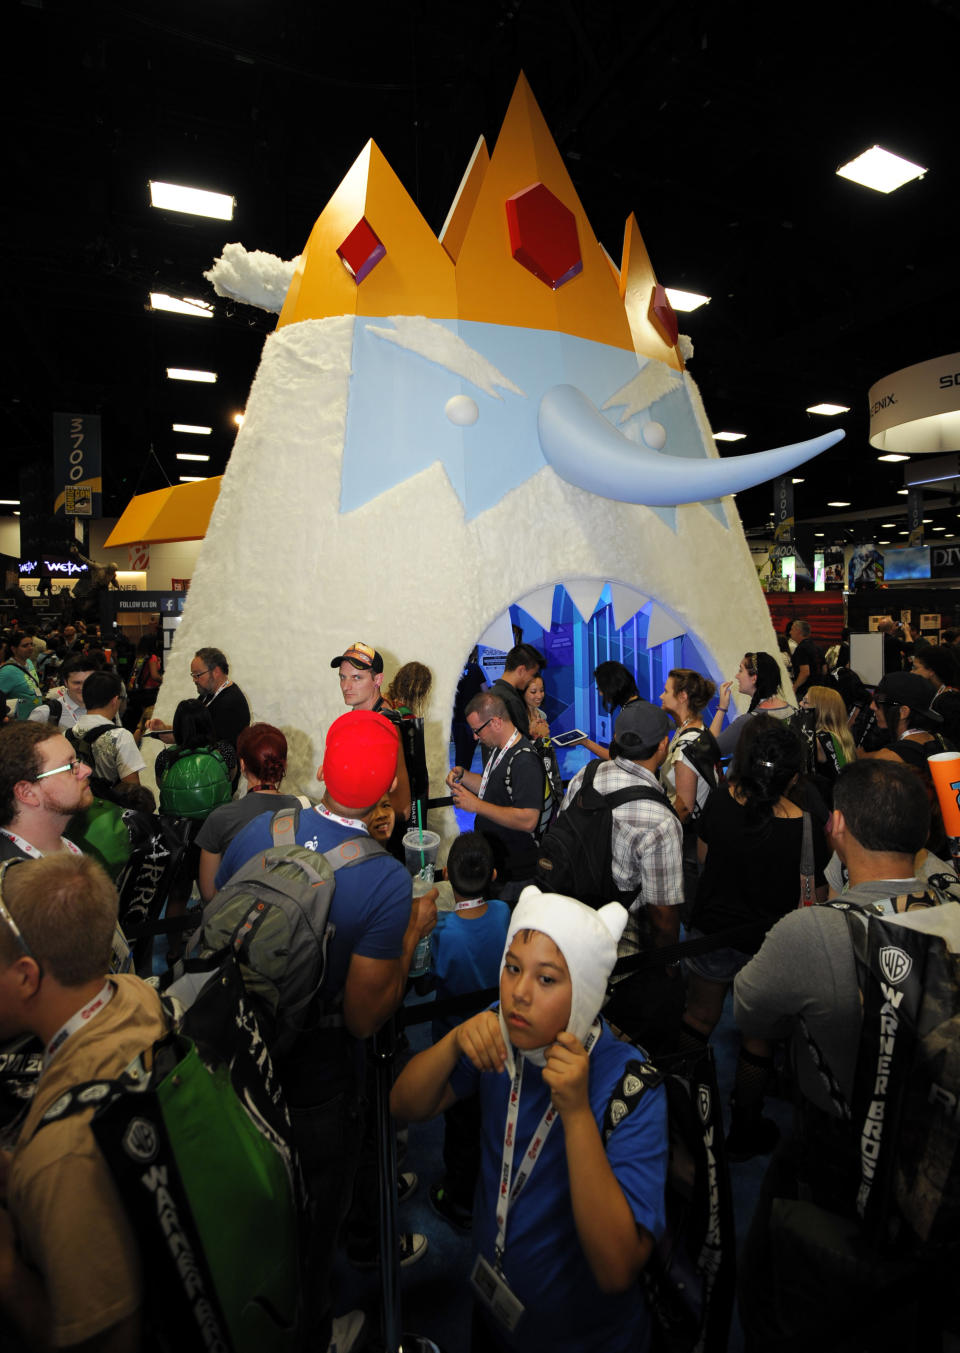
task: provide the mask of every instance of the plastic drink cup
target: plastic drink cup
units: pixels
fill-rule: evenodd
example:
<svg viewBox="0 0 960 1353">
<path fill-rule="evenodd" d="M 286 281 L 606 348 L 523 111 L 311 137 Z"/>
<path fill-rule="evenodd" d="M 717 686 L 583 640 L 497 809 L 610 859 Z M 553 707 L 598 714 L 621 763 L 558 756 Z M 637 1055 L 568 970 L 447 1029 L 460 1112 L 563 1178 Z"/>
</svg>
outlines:
<svg viewBox="0 0 960 1353">
<path fill-rule="evenodd" d="M 960 837 L 960 752 L 942 752 L 930 756 L 927 763 L 929 767 L 942 812 L 946 834 L 951 837 Z"/>
<path fill-rule="evenodd" d="M 402 842 L 404 848 L 406 869 L 413 875 L 419 874 L 425 865 L 431 865 L 431 881 L 436 864 L 440 843 L 440 837 L 436 832 L 414 828 L 405 833 Z"/>
</svg>

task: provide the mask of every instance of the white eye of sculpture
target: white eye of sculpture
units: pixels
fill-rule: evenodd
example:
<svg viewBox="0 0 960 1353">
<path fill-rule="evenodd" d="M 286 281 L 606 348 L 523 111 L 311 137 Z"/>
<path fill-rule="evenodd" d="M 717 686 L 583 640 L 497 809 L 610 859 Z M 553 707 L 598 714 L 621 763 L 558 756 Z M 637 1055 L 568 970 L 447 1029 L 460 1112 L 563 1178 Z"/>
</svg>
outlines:
<svg viewBox="0 0 960 1353">
<path fill-rule="evenodd" d="M 643 426 L 641 434 L 644 444 L 652 450 L 661 450 L 665 444 L 667 435 L 664 425 L 656 421 L 650 421 Z"/>
<path fill-rule="evenodd" d="M 459 394 L 450 398 L 445 405 L 445 413 L 448 419 L 455 425 L 464 427 L 472 425 L 476 422 L 479 416 L 479 409 L 475 400 L 467 395 Z"/>
</svg>

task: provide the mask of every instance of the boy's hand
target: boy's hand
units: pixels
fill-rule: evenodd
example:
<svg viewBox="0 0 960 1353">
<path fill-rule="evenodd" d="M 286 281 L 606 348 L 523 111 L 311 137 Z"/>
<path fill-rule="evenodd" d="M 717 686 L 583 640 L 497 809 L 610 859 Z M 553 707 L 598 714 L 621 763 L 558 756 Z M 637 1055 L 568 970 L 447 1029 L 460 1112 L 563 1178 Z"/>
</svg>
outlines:
<svg viewBox="0 0 960 1353">
<path fill-rule="evenodd" d="M 561 1115 L 589 1108 L 588 1088 L 589 1066 L 589 1057 L 581 1042 L 568 1030 L 558 1034 L 555 1042 L 549 1046 L 546 1052 L 546 1063 L 543 1073 L 543 1079 L 550 1089 L 552 1102 Z"/>
<path fill-rule="evenodd" d="M 504 1044 L 497 1015 L 490 1010 L 481 1012 L 457 1027 L 455 1031 L 457 1046 L 461 1054 L 466 1055 L 475 1067 L 482 1071 L 502 1072 L 506 1064 L 506 1048 Z"/>
</svg>

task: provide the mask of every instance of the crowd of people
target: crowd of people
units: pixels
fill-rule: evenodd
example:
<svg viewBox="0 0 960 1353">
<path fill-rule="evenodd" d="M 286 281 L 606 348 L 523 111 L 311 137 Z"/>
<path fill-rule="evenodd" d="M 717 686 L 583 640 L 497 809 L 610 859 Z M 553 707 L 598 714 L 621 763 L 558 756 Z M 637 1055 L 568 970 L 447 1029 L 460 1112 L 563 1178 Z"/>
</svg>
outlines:
<svg viewBox="0 0 960 1353">
<path fill-rule="evenodd" d="M 842 913 L 820 904 L 838 896 L 854 910 L 894 896 L 896 912 L 931 906 L 930 878 L 952 874 L 926 757 L 952 745 L 956 663 L 950 645 L 915 646 L 906 672 L 902 649 L 873 693 L 831 671 L 805 620 L 792 623 L 791 681 L 772 654 L 746 651 L 734 678 L 719 684 L 689 667 L 668 670 L 659 697 L 645 700 L 625 665 L 603 661 L 594 673 L 600 704 L 613 723 L 610 743 L 579 739 L 586 760 L 565 785 L 544 703 L 550 689 L 547 661 L 529 642 L 516 645 L 489 689 L 478 668 L 454 711 L 449 802 L 473 821 L 450 845 L 436 878 L 413 888 L 402 839 L 425 828 L 429 798 L 421 729 L 432 677 L 425 663 L 407 662 L 387 682 L 382 654 L 358 639 L 329 660 L 347 710 L 326 729 L 316 799 L 284 790 L 288 745 L 281 729 L 255 720 L 223 649 L 205 645 L 189 661 L 196 697 L 179 703 L 169 725 L 151 714 L 162 671 L 149 641 L 137 653 L 126 687 L 92 636 L 9 634 L 0 685 L 9 705 L 0 745 L 0 1039 L 35 1036 L 44 1050 L 35 1092 L 5 1124 L 5 1205 L 0 1210 L 0 1309 L 30 1347 L 148 1348 L 137 1240 L 85 1114 L 50 1128 L 43 1116 L 71 1085 L 118 1075 L 163 1036 L 169 1018 L 154 988 L 135 975 L 112 882 L 66 832 L 102 792 L 128 796 L 145 765 L 123 705 L 139 733 L 165 743 L 154 764 L 161 814 L 189 823 L 167 898 L 167 917 L 212 904 L 228 882 L 272 849 L 297 847 L 325 858 L 334 872 L 326 966 L 315 1018 L 275 1046 L 275 1062 L 310 1200 L 302 1249 L 303 1347 L 341 1353 L 363 1346 L 364 1313 L 339 1313 L 332 1277 L 337 1250 L 358 1267 L 373 1267 L 385 1242 L 404 1268 L 423 1256 L 425 1235 L 380 1236 L 370 1042 L 408 998 L 415 950 L 430 936 L 432 961 L 415 985 L 442 1001 L 499 986 L 499 1001 L 467 1018 L 443 1012 L 394 1082 L 390 1108 L 403 1124 L 444 1114 L 444 1145 L 428 1198 L 445 1224 L 474 1236 L 472 1346 L 476 1350 L 636 1350 L 650 1346 L 653 1318 L 640 1278 L 664 1233 L 668 1143 L 666 1091 L 658 1082 L 621 1111 L 611 1109 L 646 1058 L 703 1051 L 731 994 L 741 1038 L 725 1155 L 735 1161 L 774 1153 L 741 1266 L 740 1313 L 748 1349 L 829 1347 L 810 1306 L 833 1311 L 841 1333 L 872 1294 L 842 1271 L 811 1292 L 797 1275 L 783 1287 L 773 1240 L 780 1199 L 809 1198 L 853 1224 L 859 1153 L 811 1049 L 815 1046 L 850 1101 L 862 1018 L 854 954 Z M 784 1040 L 793 1047 L 800 1135 L 784 1140 L 763 1109 Z M 570 884 L 591 854 L 598 806 L 607 854 L 591 891 Z M 559 846 L 572 832 L 583 848 L 568 869 Z M 660 951 L 664 962 L 631 972 L 631 958 Z M 417 1179 L 401 1173 L 395 1186 L 402 1201 Z M 282 1013 L 262 1011 L 268 1040 Z"/>
</svg>

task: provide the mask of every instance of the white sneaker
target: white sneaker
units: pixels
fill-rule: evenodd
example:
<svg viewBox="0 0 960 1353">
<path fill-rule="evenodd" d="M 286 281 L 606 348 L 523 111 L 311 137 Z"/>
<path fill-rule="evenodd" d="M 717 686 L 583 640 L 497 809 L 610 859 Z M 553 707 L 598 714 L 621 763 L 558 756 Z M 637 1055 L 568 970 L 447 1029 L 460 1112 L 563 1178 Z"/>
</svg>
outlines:
<svg viewBox="0 0 960 1353">
<path fill-rule="evenodd" d="M 404 1232 L 399 1235 L 399 1242 L 400 1266 L 404 1268 L 413 1265 L 426 1254 L 428 1246 L 427 1238 L 424 1234 Z"/>
<path fill-rule="evenodd" d="M 331 1339 L 326 1353 L 348 1353 L 359 1348 L 365 1339 L 366 1329 L 366 1317 L 363 1311 L 357 1309 L 333 1318 Z"/>
</svg>

